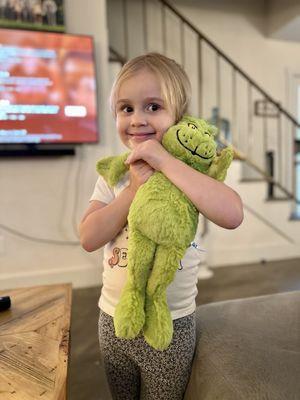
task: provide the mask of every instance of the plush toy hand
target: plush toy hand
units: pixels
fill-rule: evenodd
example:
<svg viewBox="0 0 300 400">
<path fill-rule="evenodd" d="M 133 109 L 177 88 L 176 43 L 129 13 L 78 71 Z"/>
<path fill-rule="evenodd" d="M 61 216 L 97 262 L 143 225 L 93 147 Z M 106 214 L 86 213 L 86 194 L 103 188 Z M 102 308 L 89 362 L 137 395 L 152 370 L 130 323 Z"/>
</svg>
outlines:
<svg viewBox="0 0 300 400">
<path fill-rule="evenodd" d="M 216 157 L 215 157 L 208 171 L 208 175 L 211 177 L 223 182 L 224 181 L 226 177 L 227 171 L 233 159 L 234 152 L 232 146 L 228 146 L 222 150 L 220 155 Z"/>
<path fill-rule="evenodd" d="M 107 157 L 97 162 L 96 168 L 98 173 L 103 176 L 107 183 L 111 186 L 115 186 L 128 170 L 130 168 L 124 163 L 130 153 L 126 153 L 118 156 Z"/>
</svg>

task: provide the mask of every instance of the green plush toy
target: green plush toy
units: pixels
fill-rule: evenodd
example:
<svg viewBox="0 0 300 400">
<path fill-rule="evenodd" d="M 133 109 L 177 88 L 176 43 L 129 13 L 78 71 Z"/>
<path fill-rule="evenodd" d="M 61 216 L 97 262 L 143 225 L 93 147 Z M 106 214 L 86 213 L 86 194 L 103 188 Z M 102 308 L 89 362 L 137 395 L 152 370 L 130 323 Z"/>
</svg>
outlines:
<svg viewBox="0 0 300 400">
<path fill-rule="evenodd" d="M 173 330 L 173 325 L 166 298 L 166 289 L 173 279 L 180 262 L 195 236 L 198 222 L 198 210 L 182 191 L 169 181 L 163 173 L 155 172 L 138 190 L 129 210 L 128 218 L 129 234 L 127 280 L 120 299 L 115 311 L 114 322 L 116 336 L 129 339 L 134 338 L 142 331 L 145 339 L 155 349 L 162 350 L 166 349 L 172 340 Z M 231 147 L 224 148 L 219 156 L 217 155 L 214 137 L 217 129 L 204 120 L 185 116 L 179 123 L 169 128 L 163 137 L 162 146 L 175 157 L 197 170 L 221 181 L 225 179 L 227 170 L 233 158 L 233 151 Z M 119 156 L 102 159 L 97 164 L 97 170 L 106 180 L 113 187 L 129 169 L 124 163 L 129 153 Z"/>
</svg>

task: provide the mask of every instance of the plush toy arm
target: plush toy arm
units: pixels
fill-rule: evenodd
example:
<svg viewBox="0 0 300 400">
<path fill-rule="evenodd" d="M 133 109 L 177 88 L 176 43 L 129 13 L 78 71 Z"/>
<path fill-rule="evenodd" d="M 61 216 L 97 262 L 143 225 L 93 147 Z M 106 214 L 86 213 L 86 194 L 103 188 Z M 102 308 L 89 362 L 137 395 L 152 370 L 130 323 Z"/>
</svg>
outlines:
<svg viewBox="0 0 300 400">
<path fill-rule="evenodd" d="M 214 159 L 207 173 L 209 176 L 220 181 L 224 181 L 226 177 L 227 171 L 233 159 L 234 152 L 232 146 L 228 146 L 221 151 L 221 154 Z"/>
<path fill-rule="evenodd" d="M 115 186 L 125 174 L 129 168 L 125 163 L 126 160 L 129 155 L 129 152 L 118 156 L 113 156 L 104 158 L 98 161 L 96 165 L 97 172 L 103 177 L 110 186 Z"/>
</svg>

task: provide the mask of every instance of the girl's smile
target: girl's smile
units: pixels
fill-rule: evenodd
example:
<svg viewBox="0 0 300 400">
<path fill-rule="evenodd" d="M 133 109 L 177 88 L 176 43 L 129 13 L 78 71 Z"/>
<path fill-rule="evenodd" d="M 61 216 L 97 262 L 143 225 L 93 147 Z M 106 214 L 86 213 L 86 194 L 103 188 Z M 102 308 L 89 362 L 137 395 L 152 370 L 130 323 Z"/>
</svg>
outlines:
<svg viewBox="0 0 300 400">
<path fill-rule="evenodd" d="M 155 138 L 156 133 L 154 132 L 149 133 L 145 132 L 141 132 L 137 133 L 128 133 L 128 134 L 131 138 L 131 140 L 137 141 L 137 142 L 146 140 L 150 139 Z"/>
</svg>

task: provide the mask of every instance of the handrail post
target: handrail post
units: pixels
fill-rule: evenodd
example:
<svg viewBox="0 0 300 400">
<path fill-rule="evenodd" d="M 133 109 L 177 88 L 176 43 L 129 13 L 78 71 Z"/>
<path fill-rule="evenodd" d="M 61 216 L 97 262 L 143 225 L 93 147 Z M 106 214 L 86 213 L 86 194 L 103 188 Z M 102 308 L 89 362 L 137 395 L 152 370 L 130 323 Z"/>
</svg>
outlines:
<svg viewBox="0 0 300 400">
<path fill-rule="evenodd" d="M 272 151 L 267 151 L 266 154 L 266 160 L 267 172 L 269 176 L 273 179 L 274 177 L 274 152 Z M 274 199 L 274 185 L 273 180 L 269 180 L 267 184 L 267 200 Z"/>
<path fill-rule="evenodd" d="M 127 0 L 123 0 L 122 3 L 123 12 L 124 18 L 124 22 L 123 20 L 124 26 L 124 58 L 127 59 L 128 59 L 128 8 Z"/>
<path fill-rule="evenodd" d="M 147 0 L 143 0 L 142 4 L 143 22 L 143 31 L 144 47 L 144 51 L 147 52 L 148 50 L 148 30 L 147 13 Z"/>
<path fill-rule="evenodd" d="M 202 66 L 202 40 L 200 34 L 197 38 L 198 42 L 197 50 L 198 60 L 198 104 L 199 116 L 203 117 L 204 108 L 203 105 L 203 81 L 202 73 L 203 75 Z"/>
<path fill-rule="evenodd" d="M 163 53 L 166 54 L 167 48 L 166 39 L 167 41 L 166 23 L 166 7 L 164 3 L 162 1 L 161 4 L 161 13 L 162 19 L 161 17 L 162 29 L 162 43 Z"/>
<path fill-rule="evenodd" d="M 300 220 L 300 184 L 298 187 L 298 182 L 300 182 L 300 153 L 298 153 L 297 136 L 297 129 L 294 125 L 294 129 L 293 136 L 294 142 L 293 151 L 294 149 L 293 156 L 293 190 L 294 196 L 293 209 L 290 218 L 292 220 Z"/>
</svg>

